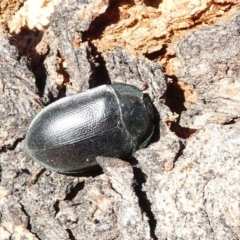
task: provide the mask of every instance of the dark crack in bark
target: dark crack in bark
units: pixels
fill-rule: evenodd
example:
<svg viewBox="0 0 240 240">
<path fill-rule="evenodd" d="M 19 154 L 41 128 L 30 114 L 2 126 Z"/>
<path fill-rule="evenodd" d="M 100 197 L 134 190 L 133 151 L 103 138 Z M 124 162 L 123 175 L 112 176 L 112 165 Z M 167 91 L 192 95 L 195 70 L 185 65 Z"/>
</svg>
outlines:
<svg viewBox="0 0 240 240">
<path fill-rule="evenodd" d="M 146 213 L 147 217 L 149 218 L 148 223 L 149 221 L 150 232 L 152 239 L 156 240 L 158 239 L 156 235 L 155 236 L 156 220 L 153 213 L 151 209 L 151 202 L 148 200 L 146 192 L 142 189 L 144 184 L 146 183 L 146 177 L 140 168 L 134 167 L 133 168 L 134 179 L 135 181 L 134 188 L 136 195 L 138 198 L 139 205 L 142 210 L 142 212 Z"/>
<path fill-rule="evenodd" d="M 19 203 L 21 207 L 22 212 L 28 217 L 27 230 L 28 228 L 29 232 L 31 232 L 37 239 L 41 240 L 41 238 L 37 235 L 38 234 L 32 231 L 31 221 L 31 217 L 26 210 L 23 204 L 19 201 Z"/>
<path fill-rule="evenodd" d="M 74 235 L 72 231 L 70 230 L 72 229 L 66 229 L 67 233 L 68 233 L 69 237 L 70 240 L 77 240 Z"/>
<path fill-rule="evenodd" d="M 75 186 L 71 187 L 71 188 L 64 199 L 65 200 L 71 201 L 75 198 L 79 191 L 80 191 L 84 188 L 85 182 L 84 181 L 77 183 Z"/>
<path fill-rule="evenodd" d="M 25 139 L 23 138 L 20 138 L 16 139 L 14 143 L 11 145 L 5 145 L 1 146 L 0 150 L 0 154 L 2 152 L 7 152 L 9 149 L 9 151 L 13 151 L 17 146 L 17 145 L 23 141 Z"/>
</svg>

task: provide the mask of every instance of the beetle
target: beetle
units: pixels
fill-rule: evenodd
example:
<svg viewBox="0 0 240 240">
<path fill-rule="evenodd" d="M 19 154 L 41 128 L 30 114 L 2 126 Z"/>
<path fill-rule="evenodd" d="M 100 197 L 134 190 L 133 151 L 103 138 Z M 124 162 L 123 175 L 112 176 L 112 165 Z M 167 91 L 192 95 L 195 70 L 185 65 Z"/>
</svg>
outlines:
<svg viewBox="0 0 240 240">
<path fill-rule="evenodd" d="M 149 97 L 143 94 L 141 90 L 134 86 L 122 83 L 116 83 L 111 85 L 104 85 L 90 89 L 78 94 L 60 99 L 46 107 L 37 114 L 31 123 L 26 134 L 25 143 L 25 150 L 31 158 L 47 169 L 53 170 L 62 173 L 77 173 L 91 170 L 99 165 L 96 160 L 97 156 L 125 159 L 129 158 L 137 149 L 145 147 L 149 141 L 154 131 L 153 116 L 153 106 Z"/>
</svg>

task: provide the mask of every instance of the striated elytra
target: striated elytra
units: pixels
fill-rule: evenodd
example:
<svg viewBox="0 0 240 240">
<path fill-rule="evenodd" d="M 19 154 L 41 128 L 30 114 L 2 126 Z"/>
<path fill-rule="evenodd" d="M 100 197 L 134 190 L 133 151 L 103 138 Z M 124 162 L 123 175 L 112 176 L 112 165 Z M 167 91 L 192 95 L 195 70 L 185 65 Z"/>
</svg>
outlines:
<svg viewBox="0 0 240 240">
<path fill-rule="evenodd" d="M 120 83 L 109 85 L 104 85 L 91 89 L 79 94 L 63 98 L 51 104 L 45 108 L 35 117 L 30 125 L 26 135 L 25 149 L 31 158 L 48 169 L 63 173 L 76 173 L 90 170 L 98 165 L 96 158 L 97 156 L 108 157 L 115 157 L 125 159 L 129 157 L 138 149 L 146 146 L 150 139 L 153 133 L 154 127 L 152 122 L 153 118 L 153 110 L 152 105 L 148 97 L 143 94 L 141 90 L 133 86 Z"/>
</svg>

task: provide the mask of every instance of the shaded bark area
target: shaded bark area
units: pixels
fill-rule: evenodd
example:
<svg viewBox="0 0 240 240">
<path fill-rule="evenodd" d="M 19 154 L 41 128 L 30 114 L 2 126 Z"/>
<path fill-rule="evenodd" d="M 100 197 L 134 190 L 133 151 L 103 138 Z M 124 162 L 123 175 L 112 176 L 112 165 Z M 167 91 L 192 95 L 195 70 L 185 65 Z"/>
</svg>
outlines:
<svg viewBox="0 0 240 240">
<path fill-rule="evenodd" d="M 92 11 L 96 3 L 77 0 L 72 2 L 64 1 L 58 5 L 51 17 L 50 25 L 43 35 L 29 32 L 27 40 L 20 34 L 15 36 L 18 41 L 15 48 L 7 36 L 0 36 L 0 147 L 0 240 L 11 239 L 110 239 L 240 239 L 239 226 L 240 212 L 239 205 L 240 187 L 239 183 L 240 174 L 239 103 L 240 19 L 239 13 L 231 21 L 222 25 L 196 31 L 180 40 L 175 47 L 181 66 L 178 77 L 164 75 L 161 65 L 146 58 L 133 56 L 120 46 L 101 54 L 88 38 L 81 42 L 82 34 L 93 27 L 92 23 L 100 15 L 109 10 L 109 4 L 103 1 L 97 1 L 99 7 Z M 150 96 L 155 108 L 156 130 L 149 146 L 136 152 L 130 163 L 119 159 L 98 158 L 102 170 L 75 176 L 63 175 L 47 170 L 42 172 L 33 184 L 32 178 L 38 171 L 39 165 L 33 162 L 24 152 L 24 136 L 31 120 L 42 107 L 62 97 L 70 95 L 101 84 L 123 82 L 142 88 Z M 41 54 L 35 47 L 35 36 L 41 36 L 42 49 L 48 49 Z M 32 45 L 25 48 L 29 37 L 33 38 Z M 191 93 L 195 98 L 190 98 Z"/>
</svg>

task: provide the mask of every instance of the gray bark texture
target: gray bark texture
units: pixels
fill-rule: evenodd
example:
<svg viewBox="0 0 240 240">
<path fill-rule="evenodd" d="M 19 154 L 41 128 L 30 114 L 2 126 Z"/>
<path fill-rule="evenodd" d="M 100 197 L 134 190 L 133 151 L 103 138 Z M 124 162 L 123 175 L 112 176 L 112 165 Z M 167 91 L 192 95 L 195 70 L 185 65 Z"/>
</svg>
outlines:
<svg viewBox="0 0 240 240">
<path fill-rule="evenodd" d="M 95 1 L 63 0 L 52 15 L 49 28 L 42 34 L 37 34 L 43 39 L 51 39 L 48 43 L 49 48 L 45 55 L 39 55 L 32 45 L 23 53 L 24 39 L 21 34 L 15 37 L 16 47 L 12 43 L 8 35 L 0 36 L 0 211 L 0 240 L 34 239 L 49 240 L 55 239 L 68 240 L 90 239 L 88 240 L 207 239 L 240 239 L 240 121 L 240 14 L 235 15 L 231 21 L 225 24 L 195 31 L 178 42 L 175 47 L 181 66 L 178 77 L 172 79 L 164 75 L 159 64 L 143 57 L 132 56 L 119 46 L 110 52 L 98 53 L 88 37 L 104 19 L 104 13 L 109 9 L 108 3 L 103 1 L 98 11 L 91 12 Z M 124 82 L 141 88 L 148 84 L 146 91 L 151 98 L 156 110 L 156 131 L 151 142 L 146 148 L 138 150 L 129 162 L 118 159 L 99 158 L 98 161 L 103 170 L 74 176 L 65 175 L 45 170 L 38 173 L 39 165 L 31 160 L 24 152 L 24 137 L 28 126 L 33 118 L 42 108 L 41 104 L 46 105 L 59 98 L 83 91 L 91 87 L 113 82 Z M 177 86 L 178 80 L 190 86 L 197 100 L 195 102 L 185 101 L 183 90 Z M 73 45 L 76 38 L 84 40 L 79 46 Z M 79 12 L 85 12 L 84 18 L 79 16 Z M 58 59 L 64 59 L 64 64 Z"/>
</svg>

